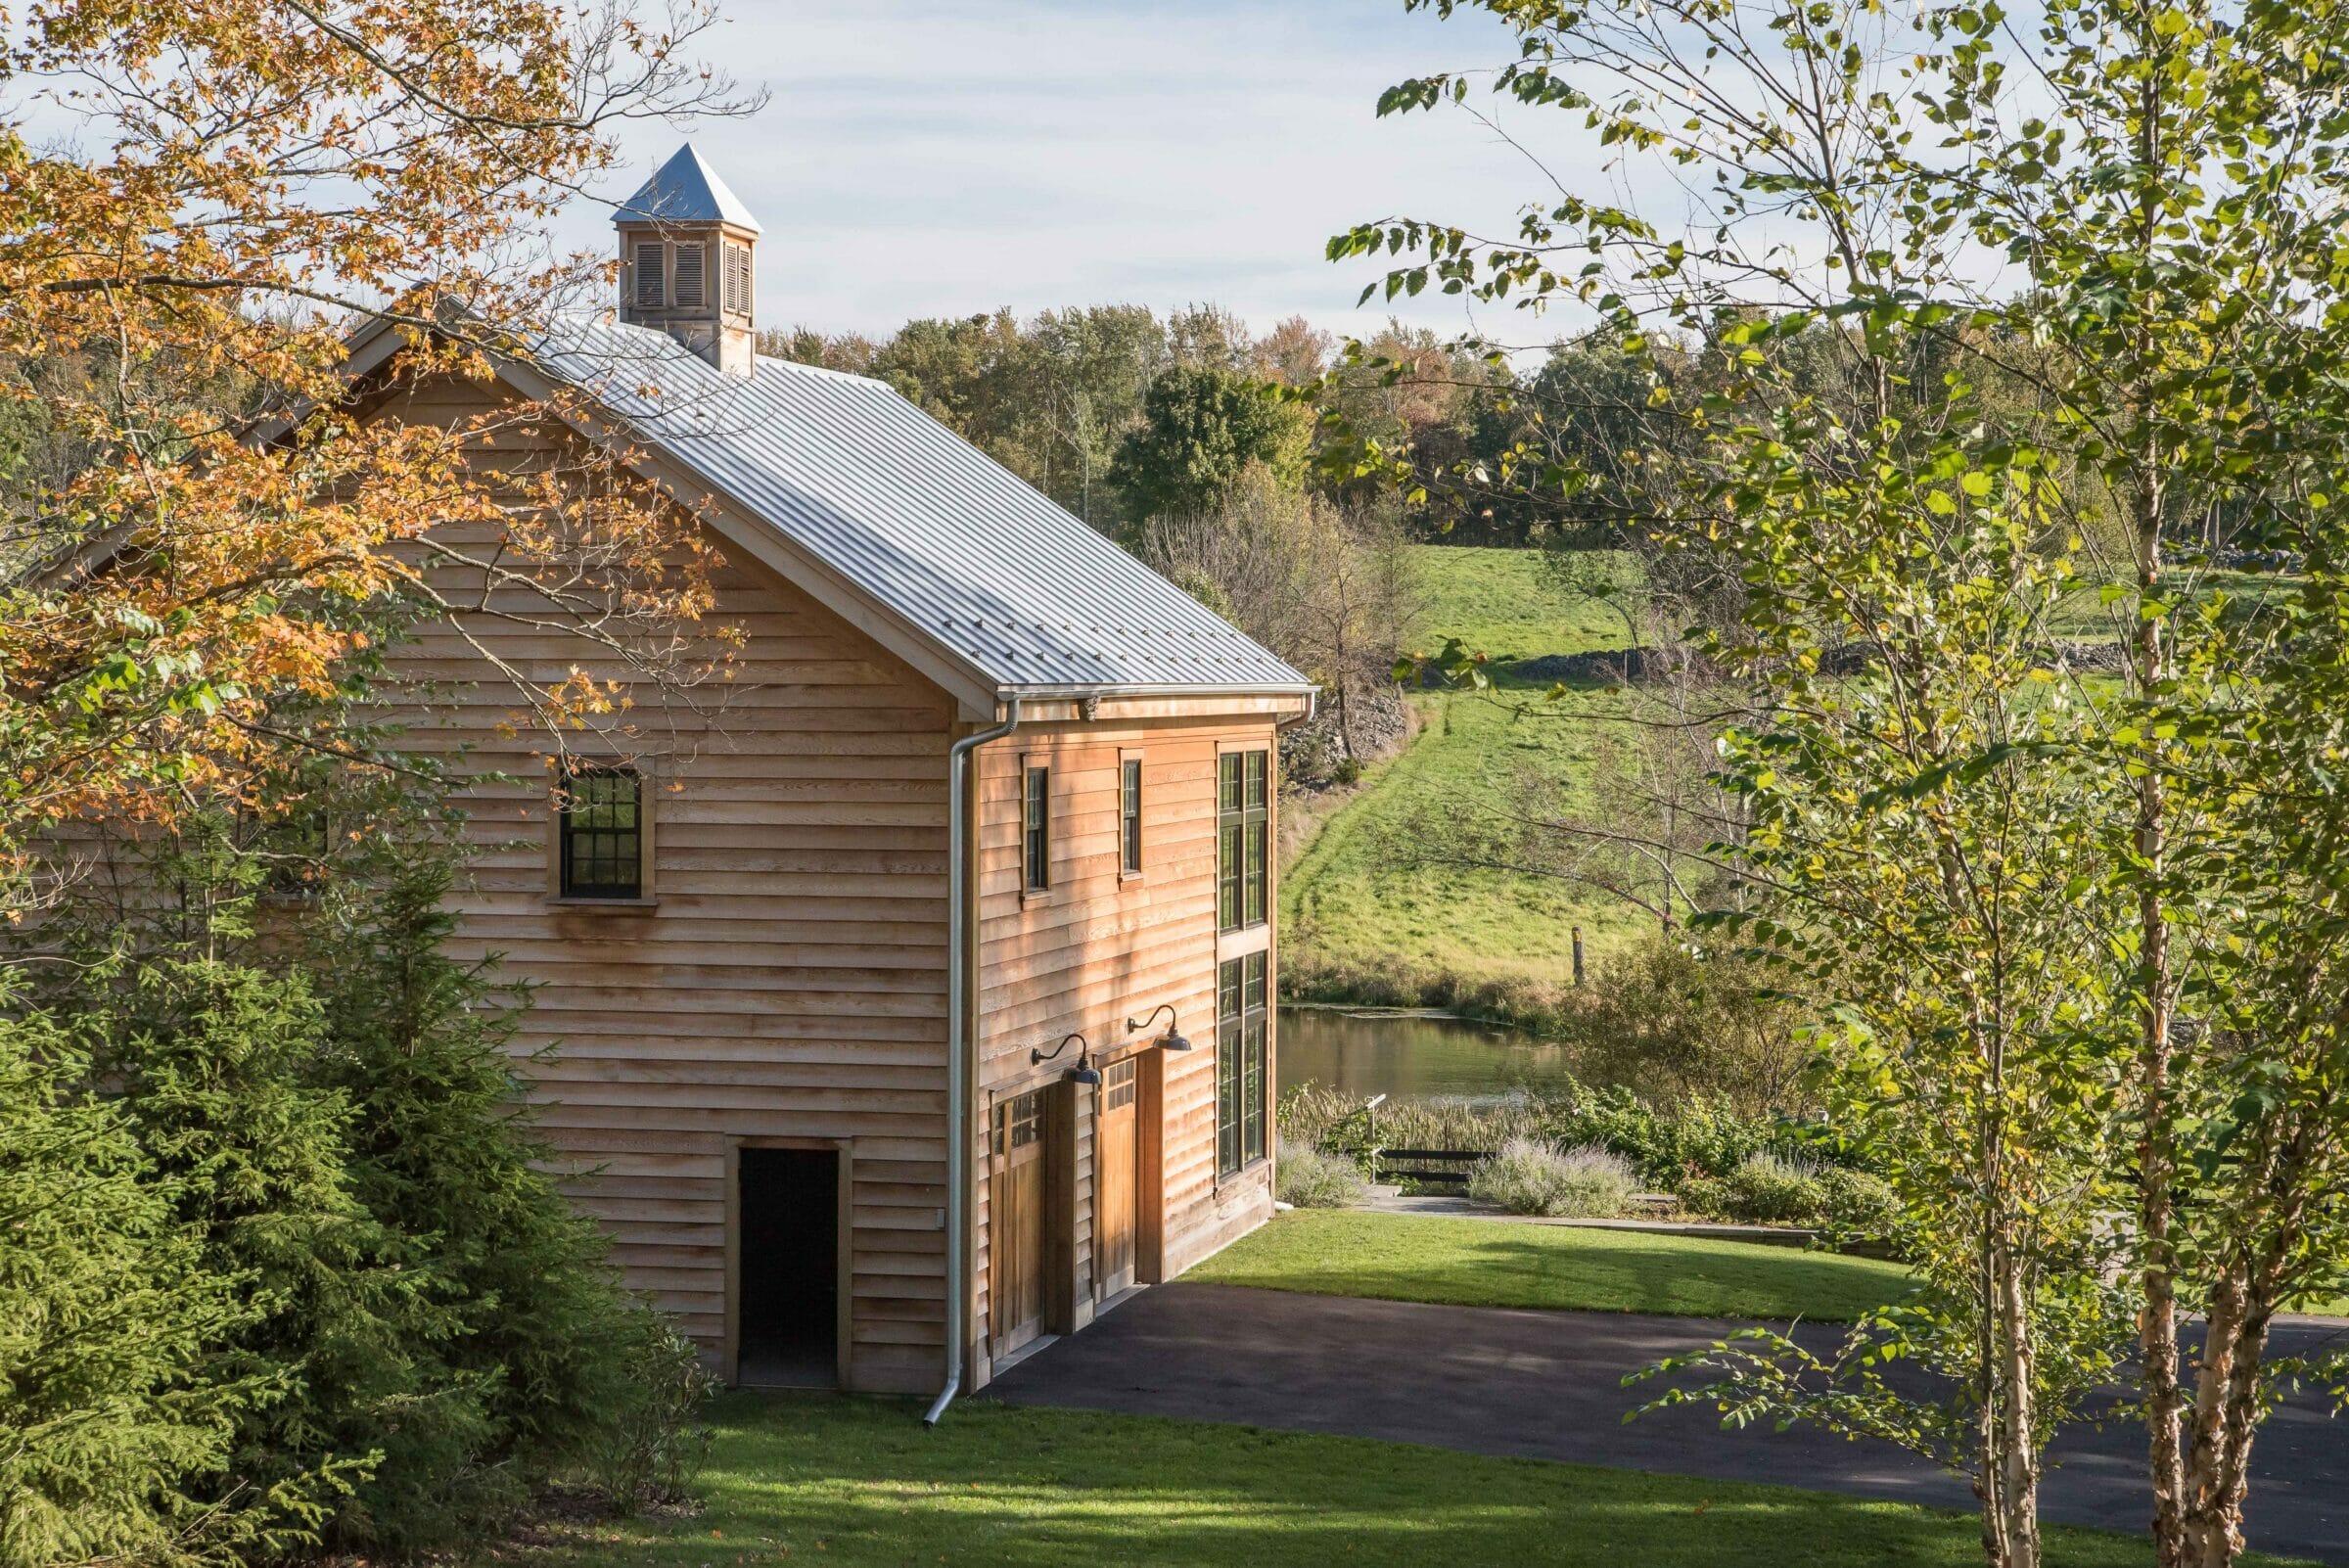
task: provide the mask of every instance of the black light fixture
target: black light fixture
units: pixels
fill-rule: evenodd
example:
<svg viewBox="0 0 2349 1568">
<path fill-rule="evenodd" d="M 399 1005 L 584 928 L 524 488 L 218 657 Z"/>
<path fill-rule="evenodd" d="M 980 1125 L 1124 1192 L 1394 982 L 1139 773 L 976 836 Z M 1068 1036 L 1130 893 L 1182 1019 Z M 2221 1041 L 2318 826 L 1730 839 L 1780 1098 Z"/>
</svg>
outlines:
<svg viewBox="0 0 2349 1568">
<path fill-rule="evenodd" d="M 1137 1033 L 1146 1028 L 1162 1013 L 1169 1016 L 1169 1030 L 1157 1042 L 1165 1050 L 1187 1051 L 1193 1048 L 1191 1041 L 1177 1030 L 1178 1016 L 1173 1004 L 1161 1004 L 1141 1020 L 1129 1019 L 1126 1023 L 1128 1035 Z"/>
<path fill-rule="evenodd" d="M 1102 1082 L 1101 1073 L 1089 1063 L 1089 1044 L 1082 1033 L 1070 1033 L 1049 1053 L 1039 1048 L 1031 1048 L 1031 1066 L 1057 1058 L 1073 1040 L 1081 1046 L 1078 1063 L 1066 1072 L 1066 1081 L 1079 1084 L 1097 1085 Z"/>
</svg>

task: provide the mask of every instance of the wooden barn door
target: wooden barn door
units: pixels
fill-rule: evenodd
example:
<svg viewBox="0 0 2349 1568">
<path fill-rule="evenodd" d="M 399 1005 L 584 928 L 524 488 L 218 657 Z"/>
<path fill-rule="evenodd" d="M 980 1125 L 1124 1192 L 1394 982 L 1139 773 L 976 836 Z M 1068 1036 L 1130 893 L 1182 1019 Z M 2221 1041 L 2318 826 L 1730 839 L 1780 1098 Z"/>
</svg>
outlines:
<svg viewBox="0 0 2349 1568">
<path fill-rule="evenodd" d="M 992 1133 L 995 1164 L 990 1202 L 990 1355 L 998 1359 L 1034 1339 L 1040 1328 L 1043 1307 L 1043 1250 L 1045 1183 L 1045 1091 L 1036 1090 L 1000 1102 L 995 1108 Z"/>
<path fill-rule="evenodd" d="M 1137 1063 L 1130 1057 L 1103 1068 L 1102 1106 L 1095 1150 L 1096 1224 L 1099 1254 L 1097 1294 L 1104 1298 L 1134 1283 L 1135 1275 L 1136 1180 L 1137 1161 L 1136 1114 Z"/>
</svg>

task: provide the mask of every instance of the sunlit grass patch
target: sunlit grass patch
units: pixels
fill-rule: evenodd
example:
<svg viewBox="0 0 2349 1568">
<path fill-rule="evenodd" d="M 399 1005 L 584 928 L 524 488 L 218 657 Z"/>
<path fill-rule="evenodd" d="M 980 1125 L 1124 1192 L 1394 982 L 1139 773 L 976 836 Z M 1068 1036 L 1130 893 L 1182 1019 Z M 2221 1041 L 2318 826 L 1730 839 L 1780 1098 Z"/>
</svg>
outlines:
<svg viewBox="0 0 2349 1568">
<path fill-rule="evenodd" d="M 1118 1564 L 1265 1568 L 1344 1563 L 1410 1568 L 1543 1564 L 1568 1568 L 1745 1568 L 1754 1563 L 1801 1563 L 1813 1568 L 1959 1568 L 1979 1560 L 1978 1526 L 1967 1516 L 1794 1491 L 1462 1453 L 1365 1440 L 963 1401 L 935 1432 L 919 1425 L 919 1402 L 735 1395 L 716 1408 L 717 1446 L 701 1515 L 561 1527 L 522 1555 L 548 1568 L 745 1568 L 814 1562 L 855 1568 L 940 1563 L 1012 1563 L 1066 1568 Z M 2137 1568 L 2151 1561 L 2144 1545 L 2105 1534 L 2052 1531 L 2049 1561 L 2058 1568 Z"/>
<path fill-rule="evenodd" d="M 1283 1214 L 1190 1271 L 1185 1278 L 1304 1292 L 1451 1305 L 1643 1313 L 1768 1319 L 1848 1320 L 1907 1293 L 1908 1272 L 1896 1263 L 1800 1249 L 1690 1238 L 1635 1231 L 1351 1211 Z"/>
</svg>

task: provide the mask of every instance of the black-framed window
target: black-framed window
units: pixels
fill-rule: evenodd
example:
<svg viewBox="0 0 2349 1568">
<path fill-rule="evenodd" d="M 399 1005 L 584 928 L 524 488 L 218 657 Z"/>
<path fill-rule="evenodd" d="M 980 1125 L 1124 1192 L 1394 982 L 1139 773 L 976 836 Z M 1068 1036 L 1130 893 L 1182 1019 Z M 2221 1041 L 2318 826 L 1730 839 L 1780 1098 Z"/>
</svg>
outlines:
<svg viewBox="0 0 2349 1568">
<path fill-rule="evenodd" d="M 1219 855 L 1218 930 L 1225 932 L 1263 925 L 1267 920 L 1268 754 L 1263 750 L 1222 754 L 1219 762 Z"/>
<path fill-rule="evenodd" d="M 1023 798 L 1023 888 L 1029 892 L 1040 892 L 1050 888 L 1050 768 L 1046 765 L 1031 765 L 1026 768 Z"/>
<path fill-rule="evenodd" d="M 1262 951 L 1225 961 L 1219 966 L 1218 1006 L 1218 1175 L 1228 1176 L 1265 1156 L 1267 1130 L 1267 955 Z"/>
<path fill-rule="evenodd" d="M 1142 869 L 1142 763 L 1139 758 L 1127 758 L 1121 763 L 1121 870 L 1128 874 L 1138 874 Z"/>
<path fill-rule="evenodd" d="M 634 899 L 643 896 L 643 807 L 641 778 L 632 768 L 576 763 L 567 770 L 560 817 L 560 890 L 566 898 Z"/>
</svg>

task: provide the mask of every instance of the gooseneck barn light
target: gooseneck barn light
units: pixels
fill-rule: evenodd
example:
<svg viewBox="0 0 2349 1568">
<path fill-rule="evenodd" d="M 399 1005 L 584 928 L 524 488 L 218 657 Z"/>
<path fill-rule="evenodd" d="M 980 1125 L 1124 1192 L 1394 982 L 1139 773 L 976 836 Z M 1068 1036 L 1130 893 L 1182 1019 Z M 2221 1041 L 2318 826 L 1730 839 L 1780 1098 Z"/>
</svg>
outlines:
<svg viewBox="0 0 2349 1568">
<path fill-rule="evenodd" d="M 1036 1048 L 1031 1048 L 1031 1066 L 1052 1060 L 1061 1054 L 1072 1041 L 1080 1044 L 1080 1055 L 1077 1064 L 1067 1072 L 1066 1081 L 1081 1084 L 1099 1084 L 1102 1081 L 1100 1072 L 1089 1063 L 1089 1044 L 1082 1033 L 1070 1033 L 1049 1052 Z"/>
<path fill-rule="evenodd" d="M 1131 1018 L 1126 1022 L 1128 1035 L 1144 1030 L 1162 1013 L 1167 1015 L 1169 1020 L 1168 1032 L 1156 1042 L 1165 1050 L 1185 1051 L 1192 1049 L 1192 1042 L 1177 1030 L 1178 1014 L 1173 1004 L 1161 1004 L 1139 1021 Z"/>
</svg>

